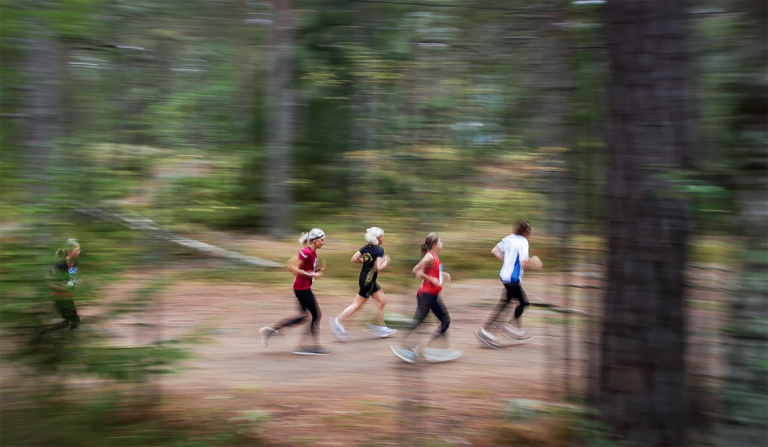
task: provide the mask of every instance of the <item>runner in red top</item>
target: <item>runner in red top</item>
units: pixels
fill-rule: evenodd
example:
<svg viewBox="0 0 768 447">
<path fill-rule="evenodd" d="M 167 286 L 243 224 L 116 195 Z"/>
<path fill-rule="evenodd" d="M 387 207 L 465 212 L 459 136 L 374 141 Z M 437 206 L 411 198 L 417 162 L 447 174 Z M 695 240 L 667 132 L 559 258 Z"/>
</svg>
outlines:
<svg viewBox="0 0 768 447">
<path fill-rule="evenodd" d="M 443 301 L 439 295 L 443 287 L 443 283 L 452 281 L 450 275 L 443 270 L 438 254 L 442 248 L 442 241 L 436 233 L 430 233 L 426 238 L 422 248 L 423 259 L 413 268 L 414 275 L 423 280 L 420 288 L 417 293 L 417 308 L 404 340 L 408 338 L 417 327 L 421 325 L 431 310 L 441 323 L 440 326 L 427 343 L 427 345 L 436 339 L 442 336 L 446 344 L 448 344 L 446 333 L 451 321 L 449 313 Z M 407 361 L 415 362 L 422 354 L 416 345 L 413 349 L 398 349 L 407 357 L 400 357 Z"/>
<path fill-rule="evenodd" d="M 306 336 L 302 338 L 302 347 L 294 353 L 305 355 L 327 355 L 331 353 L 319 346 L 318 336 L 321 314 L 315 297 L 311 289 L 315 279 L 322 276 L 325 266 L 318 267 L 317 250 L 323 247 L 325 234 L 322 230 L 316 228 L 305 234 L 298 240 L 306 247 L 288 261 L 286 265 L 290 271 L 296 275 L 293 287 L 295 295 L 299 303 L 301 315 L 289 318 L 271 327 L 265 327 L 260 330 L 264 346 L 267 346 L 269 338 L 283 328 L 303 323 L 307 318 L 307 312 L 312 316 L 308 331 L 314 341 L 314 347 L 303 347 L 303 342 Z"/>
</svg>

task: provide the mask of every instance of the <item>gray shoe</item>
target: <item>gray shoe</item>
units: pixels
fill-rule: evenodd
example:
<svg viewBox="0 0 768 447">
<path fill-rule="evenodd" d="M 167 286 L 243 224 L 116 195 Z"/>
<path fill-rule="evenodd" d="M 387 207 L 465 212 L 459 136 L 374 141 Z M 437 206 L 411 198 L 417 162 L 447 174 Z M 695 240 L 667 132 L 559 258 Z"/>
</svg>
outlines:
<svg viewBox="0 0 768 447">
<path fill-rule="evenodd" d="M 414 363 L 418 362 L 418 357 L 417 353 L 412 350 L 407 349 L 401 346 L 391 345 L 391 349 L 394 354 L 399 358 L 406 362 L 410 363 Z"/>
<path fill-rule="evenodd" d="M 294 354 L 303 355 L 330 355 L 331 352 L 321 347 L 315 347 L 313 348 L 301 348 L 298 350 L 293 352 Z"/>
</svg>

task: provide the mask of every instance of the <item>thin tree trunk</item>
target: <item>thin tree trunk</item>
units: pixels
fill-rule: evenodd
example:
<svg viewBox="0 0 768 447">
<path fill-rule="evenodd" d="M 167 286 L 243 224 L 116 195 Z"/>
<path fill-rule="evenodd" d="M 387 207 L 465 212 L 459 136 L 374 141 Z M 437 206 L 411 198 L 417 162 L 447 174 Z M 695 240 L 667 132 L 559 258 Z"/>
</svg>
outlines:
<svg viewBox="0 0 768 447">
<path fill-rule="evenodd" d="M 27 178 L 33 182 L 30 190 L 32 202 L 36 203 L 49 193 L 49 171 L 57 140 L 61 136 L 62 114 L 61 56 L 60 43 L 53 34 L 42 13 L 46 8 L 46 2 L 36 2 L 31 8 L 31 16 L 28 23 L 30 35 L 26 43 L 26 71 L 29 82 L 26 106 L 25 146 L 27 147 Z"/>
<path fill-rule="evenodd" d="M 267 152 L 267 181 L 268 221 L 270 235 L 276 237 L 283 236 L 289 224 L 292 201 L 289 186 L 295 114 L 295 102 L 293 86 L 294 63 L 293 44 L 293 13 L 288 0 L 277 0 L 273 3 L 275 8 L 271 37 L 271 64 L 268 75 L 267 108 L 266 148 Z"/>
<path fill-rule="evenodd" d="M 689 231 L 688 201 L 674 192 L 674 180 L 668 178 L 688 166 L 689 145 L 685 27 L 686 2 L 662 0 L 608 1 L 608 52 L 611 76 L 609 94 L 611 118 L 608 143 L 611 154 L 609 204 L 609 247 L 608 288 L 605 298 L 600 394 L 598 406 L 605 421 L 630 445 L 683 445 L 688 424 L 685 391 L 685 365 L 684 272 Z"/>
<path fill-rule="evenodd" d="M 735 295 L 728 332 L 731 337 L 728 375 L 723 389 L 724 422 L 721 446 L 768 446 L 768 324 L 768 240 L 768 96 L 766 91 L 765 76 L 768 71 L 768 8 L 764 0 L 747 0 L 734 5 L 741 13 L 738 27 L 740 34 L 739 51 L 734 54 L 733 68 L 747 72 L 737 77 L 735 109 L 730 127 L 738 138 L 737 153 L 742 225 L 745 238 L 745 248 L 743 252 L 741 290 Z"/>
<path fill-rule="evenodd" d="M 368 156 L 368 151 L 376 149 L 377 140 L 376 136 L 377 112 L 376 80 L 371 78 L 369 68 L 363 65 L 373 58 L 367 56 L 368 51 L 375 57 L 379 56 L 375 51 L 376 5 L 359 3 L 354 5 L 355 25 L 355 39 L 357 50 L 363 53 L 359 56 L 363 61 L 358 69 L 358 74 L 354 79 L 352 101 L 353 116 L 351 122 L 351 144 L 350 151 L 356 152 L 361 151 L 366 155 L 362 157 L 350 157 L 350 165 L 352 180 L 351 190 L 356 192 L 351 198 L 353 207 L 362 213 L 370 215 L 374 212 L 375 201 L 369 199 L 376 194 L 374 181 L 370 177 L 371 173 L 376 171 L 375 166 L 375 161 Z"/>
</svg>

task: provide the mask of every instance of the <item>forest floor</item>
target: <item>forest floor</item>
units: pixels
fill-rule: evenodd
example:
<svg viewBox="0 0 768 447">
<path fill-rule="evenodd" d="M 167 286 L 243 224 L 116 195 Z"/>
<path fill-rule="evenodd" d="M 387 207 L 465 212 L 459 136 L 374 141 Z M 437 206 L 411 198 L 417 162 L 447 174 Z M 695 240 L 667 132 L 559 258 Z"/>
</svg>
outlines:
<svg viewBox="0 0 768 447">
<path fill-rule="evenodd" d="M 566 376 L 563 355 L 564 344 L 562 320 L 546 320 L 552 313 L 530 308 L 524 316 L 526 329 L 537 337 L 527 342 L 499 350 L 482 348 L 473 334 L 497 301 L 502 289 L 498 281 L 481 279 L 455 283 L 444 288 L 443 296 L 451 315 L 450 345 L 465 352 L 460 359 L 448 363 L 407 365 L 392 354 L 389 345 L 400 343 L 402 332 L 389 339 L 376 339 L 364 332 L 365 323 L 372 315 L 374 305 L 368 305 L 346 324 L 353 341 L 343 344 L 330 335 L 328 317 L 338 315 L 352 300 L 355 284 L 319 279 L 314 288 L 322 311 L 321 342 L 334 353 L 329 356 L 301 356 L 293 354 L 306 327 L 286 329 L 264 349 L 258 330 L 296 312 L 295 300 L 290 285 L 223 284 L 200 281 L 179 281 L 164 290 L 158 304 L 137 315 L 110 322 L 111 330 L 126 344 L 143 344 L 158 338 L 176 337 L 201 325 L 214 329 L 209 342 L 192 347 L 195 355 L 184 372 L 160 379 L 166 411 L 196 419 L 205 414 L 226 415 L 233 418 L 249 414 L 269 415 L 260 436 L 269 446 L 326 445 L 356 446 L 371 445 L 495 445 L 493 429 L 503 425 L 502 409 L 508 399 L 517 398 L 556 401 L 562 396 L 562 384 Z M 531 300 L 558 304 L 559 298 L 549 295 L 551 278 L 539 277 L 524 284 Z M 415 293 L 388 293 L 388 311 L 411 315 L 415 308 Z M 109 294 L 112 300 L 123 300 L 149 273 L 137 273 L 116 284 Z M 569 371 L 574 383 L 584 383 L 586 361 L 576 360 Z M 427 320 L 424 331 L 436 328 L 436 320 Z M 572 356 L 585 359 L 583 348 Z M 381 285 L 387 290 L 386 276 L 382 274 Z M 574 346 L 585 346 L 574 339 Z"/>
</svg>

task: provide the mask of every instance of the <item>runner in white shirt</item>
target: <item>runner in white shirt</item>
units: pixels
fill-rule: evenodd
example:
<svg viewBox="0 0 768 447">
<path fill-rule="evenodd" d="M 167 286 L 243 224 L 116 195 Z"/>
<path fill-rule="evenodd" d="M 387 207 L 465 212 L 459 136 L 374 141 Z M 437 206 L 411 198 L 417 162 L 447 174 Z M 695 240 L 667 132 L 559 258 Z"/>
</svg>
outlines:
<svg viewBox="0 0 768 447">
<path fill-rule="evenodd" d="M 476 333 L 477 337 L 486 344 L 492 347 L 498 348 L 498 338 L 489 332 L 494 327 L 500 316 L 513 298 L 520 302 L 514 311 L 515 328 L 506 323 L 502 329 L 504 335 L 510 336 L 520 339 L 528 338 L 520 326 L 520 319 L 525 307 L 529 305 L 526 295 L 521 285 L 524 269 L 528 267 L 533 268 L 541 268 L 542 264 L 537 255 L 529 259 L 529 245 L 528 238 L 532 235 L 533 231 L 531 224 L 525 220 L 520 220 L 516 224 L 514 233 L 504 238 L 493 248 L 492 253 L 503 263 L 500 272 L 500 278 L 505 288 L 505 292 L 498 304 L 486 322 Z"/>
</svg>

